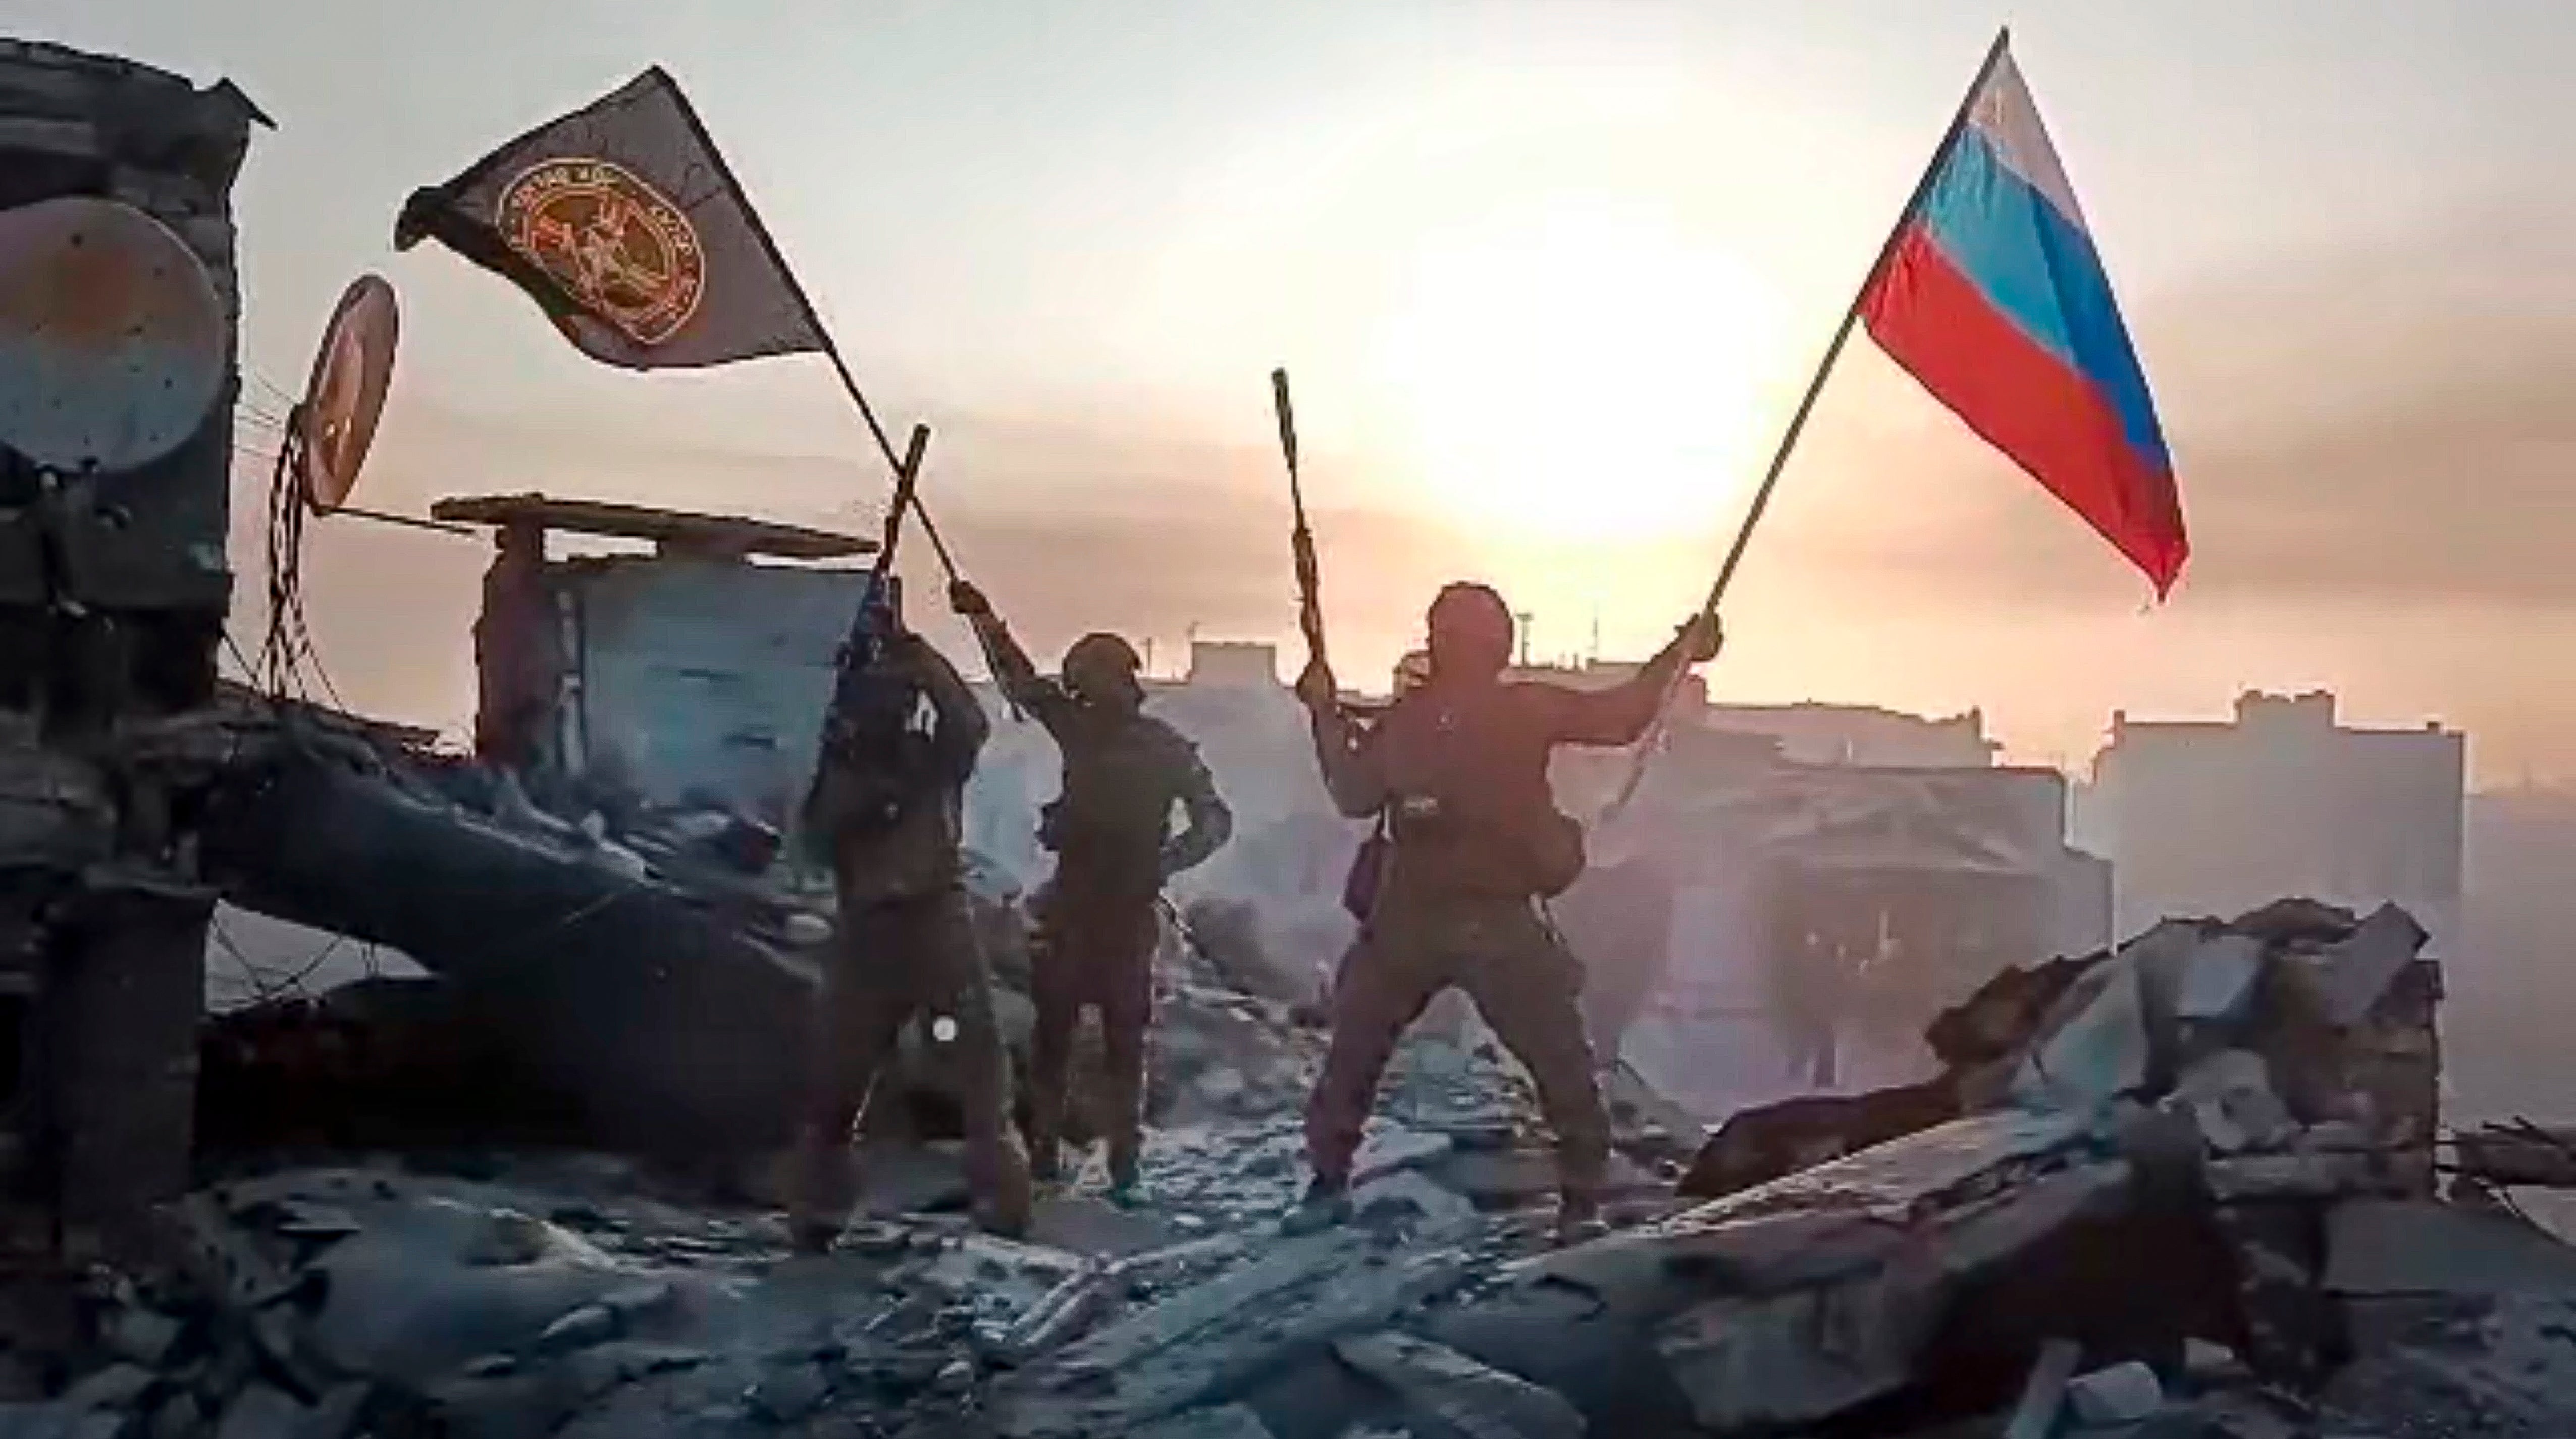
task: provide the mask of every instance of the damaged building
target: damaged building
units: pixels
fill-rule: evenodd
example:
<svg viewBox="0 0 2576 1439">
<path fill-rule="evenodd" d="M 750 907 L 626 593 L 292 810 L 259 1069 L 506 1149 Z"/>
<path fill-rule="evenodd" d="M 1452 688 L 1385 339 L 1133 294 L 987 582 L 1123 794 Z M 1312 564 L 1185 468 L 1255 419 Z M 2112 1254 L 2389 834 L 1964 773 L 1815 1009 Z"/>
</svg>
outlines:
<svg viewBox="0 0 2576 1439">
<path fill-rule="evenodd" d="M 2439 944 L 2461 939 L 2467 763 L 2465 735 L 2432 722 L 2413 728 L 2366 728 L 2339 723 L 2335 695 L 2321 691 L 2294 695 L 2244 694 L 2228 721 L 2149 721 L 2118 713 L 2078 800 L 2077 822 L 2088 843 L 2117 866 L 2117 917 L 2125 933 L 2168 913 L 2227 912 L 2281 893 L 2307 894 L 2354 906 L 2397 901 L 2421 916 Z"/>
<path fill-rule="evenodd" d="M 0 1179 L 7 1187 L 0 1248 L 81 1254 L 130 1236 L 144 1206 L 186 1185 L 206 920 L 214 901 L 184 830 L 196 772 L 158 737 L 214 702 L 217 647 L 232 593 L 225 557 L 239 296 L 230 195 L 261 112 L 227 81 L 202 88 L 158 69 L 43 44 L 0 40 L 0 212 L 11 220 L 0 292 L 0 389 L 8 415 L 0 459 L 0 872 Z M 210 285 L 213 328 L 176 343 L 166 394 L 192 390 L 201 353 L 214 379 L 202 414 L 145 414 L 147 387 L 93 379 L 131 354 L 120 347 L 158 322 L 160 298 Z"/>
</svg>

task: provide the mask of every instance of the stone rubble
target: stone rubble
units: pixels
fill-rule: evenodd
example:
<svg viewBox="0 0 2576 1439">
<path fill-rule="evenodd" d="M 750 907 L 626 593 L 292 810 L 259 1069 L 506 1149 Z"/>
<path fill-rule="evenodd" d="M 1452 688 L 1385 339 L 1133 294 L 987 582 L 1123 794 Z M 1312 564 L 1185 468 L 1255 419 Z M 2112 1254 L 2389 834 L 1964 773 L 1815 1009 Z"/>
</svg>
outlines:
<svg viewBox="0 0 2576 1439">
<path fill-rule="evenodd" d="M 1121 1211 L 1100 1200 L 1096 1163 L 1044 1202 L 1025 1242 L 973 1232 L 953 1140 L 876 1141 L 862 1149 L 869 1194 L 831 1257 L 790 1257 L 775 1204 L 635 1162 L 573 1155 L 353 1160 L 249 1174 L 194 1193 L 170 1215 L 182 1272 L 97 1286 L 88 1352 L 0 1412 L 0 1434 L 208 1436 L 795 1434 L 1065 1436 L 1561 1436 L 1663 1433 L 2073 1437 L 2576 1433 L 2576 1253 L 2503 1207 L 2437 1195 L 2433 972 L 2410 920 L 2280 904 L 2232 922 L 2168 922 L 2114 952 L 2002 974 L 1936 1021 L 1931 1041 L 1951 1067 L 1928 1086 L 1742 1113 L 1708 1138 L 1628 1075 L 1610 1075 L 1629 1227 L 1562 1252 L 1544 1247 L 1551 1165 L 1523 1078 L 1470 1036 L 1418 1034 L 1398 1060 L 1365 1151 L 1351 1226 L 1289 1239 L 1274 1227 L 1303 1182 L 1297 1110 L 1317 1042 L 1274 1002 L 1225 988 L 1184 961 L 1168 992 L 1180 1064 L 1145 1158 L 1151 1204 Z M 2532 1171 L 2542 1131 L 2487 1136 Z"/>
</svg>

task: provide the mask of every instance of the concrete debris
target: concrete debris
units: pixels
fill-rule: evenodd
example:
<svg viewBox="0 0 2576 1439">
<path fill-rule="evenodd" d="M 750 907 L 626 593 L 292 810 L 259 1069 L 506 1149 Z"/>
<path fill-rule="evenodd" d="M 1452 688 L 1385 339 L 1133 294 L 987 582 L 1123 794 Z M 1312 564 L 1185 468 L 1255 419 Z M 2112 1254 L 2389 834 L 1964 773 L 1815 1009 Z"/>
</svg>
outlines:
<svg viewBox="0 0 2576 1439">
<path fill-rule="evenodd" d="M 2297 1134 L 2298 1124 L 2270 1083 L 2268 1067 L 2261 1056 L 2245 1050 L 2229 1049 L 2213 1054 L 2190 1067 L 2180 1076 L 2168 1101 L 2191 1115 L 2212 1151 L 2229 1155 L 2250 1149 L 2278 1149 Z"/>
<path fill-rule="evenodd" d="M 2336 1204 L 2327 1212 L 2324 1287 L 2335 1294 L 2362 1296 L 2435 1295 L 2496 1297 L 2519 1294 L 2576 1297 L 2576 1250 L 2538 1226 L 2509 1213 L 2415 1200 L 2355 1198 Z"/>
<path fill-rule="evenodd" d="M 2142 1089 L 2147 1082 L 2151 1043 L 2142 975 L 2146 950 L 2152 950 L 2159 936 L 2151 936 L 2087 974 L 2063 1002 L 2075 1008 L 2064 1024 L 2026 1059 L 2012 1081 L 2010 1095 L 2015 1102 L 2031 1108 L 2094 1108 Z"/>
<path fill-rule="evenodd" d="M 2066 1388 L 2066 1403 L 2076 1418 L 2086 1425 L 2101 1426 L 2139 1423 L 2163 1409 L 2165 1400 L 2162 1386 L 2153 1369 L 2138 1361 L 2132 1360 L 2071 1379 Z"/>
<path fill-rule="evenodd" d="M 2262 975 L 2265 952 L 2262 940 L 2250 934 L 2223 934 L 2198 945 L 2188 954 L 2174 1000 L 2175 1015 L 2186 1022 L 2240 1024 L 2246 1017 Z"/>
<path fill-rule="evenodd" d="M 2082 1347 L 2066 1339 L 2053 1339 L 2043 1346 L 2001 1435 L 2001 1439 L 2050 1439 L 2065 1402 L 2066 1388 L 2080 1361 Z"/>
<path fill-rule="evenodd" d="M 1443 1430 L 1470 1439 L 1582 1439 L 1587 1427 L 1583 1418 L 1562 1396 L 1428 1341 L 1391 1331 L 1337 1341 L 1333 1351 L 1346 1365 L 1393 1390 L 1406 1405 Z"/>
<path fill-rule="evenodd" d="M 1202 1408 L 1153 1423 L 1135 1431 L 1135 1439 L 1274 1439 L 1273 1433 L 1253 1410 L 1237 1403 Z"/>
<path fill-rule="evenodd" d="M 2314 962 L 2323 995 L 2325 1018 L 2339 1026 L 2348 1027 L 2362 1022 L 2429 937 L 2411 916 L 2395 905 L 2382 905 L 2345 938 L 2323 952 Z"/>
<path fill-rule="evenodd" d="M 1930 1081 L 1853 1097 L 1817 1096 L 1735 1115 L 1713 1135 L 1614 1070 L 1619 1142 L 1612 1196 L 1644 1214 L 1606 1239 L 1551 1253 L 1544 1238 L 1556 1173 L 1526 1080 L 1463 1028 L 1409 1039 L 1359 1161 L 1353 1224 L 1291 1239 L 1274 1230 L 1304 1180 L 1298 1113 L 1316 1042 L 1272 1001 L 1227 987 L 1205 962 L 1166 978 L 1143 1209 L 1103 1203 L 1096 1161 L 1042 1202 L 1028 1242 L 974 1234 L 934 1072 L 916 1072 L 866 1150 L 863 1210 L 831 1257 L 788 1257 L 773 1201 L 725 1200 L 704 1170 L 489 1153 L 476 1178 L 374 1164 L 275 1172 L 202 1190 L 172 1212 L 202 1275 L 191 1300 L 126 1293 L 97 1323 L 101 1367 L 78 1392 L 91 1411 L 178 1434 L 213 1433 L 245 1405 L 339 1439 L 416 1422 L 468 1433 L 925 1432 L 964 1422 L 1001 1436 L 1571 1435 L 1628 1432 L 2262 1436 L 2313 1431 L 2318 1414 L 2367 1435 L 2406 1402 L 2539 1424 L 2557 1413 L 2523 1373 L 2557 1324 L 2576 1337 L 2576 1253 L 2508 1215 L 2438 1202 L 2432 1181 L 2438 976 L 2415 960 L 2412 921 L 2283 904 L 2233 922 L 2173 921 L 2112 952 L 1998 974 L 1926 1032 L 1945 1069 Z M 2499 1171 L 2576 1170 L 2546 1130 L 2460 1137 Z M 2446 1305 L 2468 1332 L 2426 1331 L 2422 1305 Z M 1690 1156 L 1676 1205 L 1661 1178 Z"/>
</svg>

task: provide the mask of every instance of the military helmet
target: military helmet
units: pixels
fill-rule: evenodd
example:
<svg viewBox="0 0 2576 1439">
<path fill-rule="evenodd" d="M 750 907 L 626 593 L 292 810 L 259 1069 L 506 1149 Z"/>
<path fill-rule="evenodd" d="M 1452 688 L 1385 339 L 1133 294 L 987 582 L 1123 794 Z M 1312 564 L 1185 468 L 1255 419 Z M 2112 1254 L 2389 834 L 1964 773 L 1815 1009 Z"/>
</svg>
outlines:
<svg viewBox="0 0 2576 1439">
<path fill-rule="evenodd" d="M 1441 588 L 1426 614 L 1429 648 L 1436 669 L 1445 661 L 1464 661 L 1475 667 L 1499 667 L 1507 662 L 1514 644 L 1515 620 L 1499 593 L 1485 584 L 1457 581 Z"/>
<path fill-rule="evenodd" d="M 1127 641 L 1113 633 L 1097 632 L 1082 636 L 1069 647 L 1062 660 L 1061 673 L 1064 685 L 1078 696 L 1090 698 L 1106 697 L 1125 685 L 1130 687 L 1142 668 L 1141 657 Z"/>
</svg>

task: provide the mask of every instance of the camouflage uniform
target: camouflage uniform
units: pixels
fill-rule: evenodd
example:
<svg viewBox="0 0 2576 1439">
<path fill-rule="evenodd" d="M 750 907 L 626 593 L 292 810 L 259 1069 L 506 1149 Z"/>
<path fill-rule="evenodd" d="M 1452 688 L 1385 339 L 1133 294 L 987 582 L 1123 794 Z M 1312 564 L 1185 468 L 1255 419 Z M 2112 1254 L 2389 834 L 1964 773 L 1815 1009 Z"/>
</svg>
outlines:
<svg viewBox="0 0 2576 1439">
<path fill-rule="evenodd" d="M 1308 1107 L 1305 1131 L 1319 1196 L 1346 1186 L 1383 1071 L 1403 1034 L 1436 995 L 1453 986 L 1463 990 L 1531 1076 L 1558 1144 L 1560 1177 L 1569 1213 L 1589 1217 L 1606 1170 L 1610 1140 L 1579 1003 L 1583 971 L 1536 901 L 1554 885 L 1534 868 L 1533 832 L 1562 823 L 1546 782 L 1550 751 L 1559 744 L 1610 746 L 1634 742 L 1651 723 L 1657 698 L 1683 656 L 1677 644 L 1618 689 L 1590 693 L 1535 683 L 1429 682 L 1404 694 L 1365 731 L 1335 704 L 1313 708 L 1315 740 L 1328 789 L 1345 815 L 1384 818 L 1390 841 L 1375 898 L 1332 996 L 1330 1050 Z"/>
<path fill-rule="evenodd" d="M 1031 1057 L 1029 1141 L 1037 1176 L 1052 1180 L 1057 1171 L 1073 1036 L 1082 1009 L 1095 1006 L 1100 1012 L 1109 1095 L 1108 1163 L 1114 1186 L 1126 1193 L 1137 1183 L 1162 884 L 1168 877 L 1201 863 L 1230 837 L 1232 817 L 1192 744 L 1161 720 L 1123 703 L 1100 703 L 1040 674 L 1003 624 L 979 603 L 969 609 L 1007 697 L 1044 724 L 1063 756 L 1062 791 L 1047 808 L 1042 840 L 1057 854 L 1055 874 L 1032 902 L 1032 996 L 1036 1011 Z M 1112 661 L 1132 669 L 1132 650 L 1110 640 Z M 1186 824 L 1176 835 L 1171 820 L 1177 806 Z M 1099 649 L 1105 635 L 1081 642 Z"/>
<path fill-rule="evenodd" d="M 907 1023 L 924 1015 L 950 1018 L 961 1072 L 969 1183 L 989 1226 L 1010 1233 L 1026 1228 L 1029 1200 L 1025 1161 L 1007 1127 L 1008 1063 L 994 1015 L 991 985 L 963 887 L 959 844 L 963 789 L 990 727 L 978 703 L 943 656 L 915 635 L 898 634 L 875 666 L 845 677 L 806 814 L 808 830 L 830 846 L 840 917 L 818 1008 L 809 1107 L 803 1123 L 793 1217 L 801 1241 L 811 1246 L 837 1231 L 854 1197 L 848 1143 L 851 1129 Z M 873 704 L 892 718 L 891 732 L 858 716 Z M 924 696 L 933 715 L 926 733 L 910 717 Z"/>
</svg>

